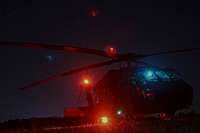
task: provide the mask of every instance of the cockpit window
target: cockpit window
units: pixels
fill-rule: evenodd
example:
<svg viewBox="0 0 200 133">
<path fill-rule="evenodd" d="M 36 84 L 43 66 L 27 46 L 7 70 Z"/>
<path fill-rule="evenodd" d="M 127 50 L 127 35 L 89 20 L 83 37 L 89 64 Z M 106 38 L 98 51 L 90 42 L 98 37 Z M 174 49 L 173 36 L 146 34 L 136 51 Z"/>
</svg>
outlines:
<svg viewBox="0 0 200 133">
<path fill-rule="evenodd" d="M 142 83 L 146 81 L 157 81 L 157 78 L 154 72 L 150 70 L 146 70 L 148 71 L 138 72 L 138 77 L 139 79 Z"/>
<path fill-rule="evenodd" d="M 150 82 L 165 81 L 180 80 L 181 78 L 181 77 L 179 73 L 173 70 L 143 70 L 145 71 L 141 71 L 137 72 L 138 77 L 139 81 L 143 84 L 146 84 L 146 82 Z"/>
<path fill-rule="evenodd" d="M 168 75 L 167 76 L 166 72 L 159 70 L 160 71 L 155 71 L 156 75 L 157 76 L 163 80 L 164 81 L 170 81 L 170 79 Z"/>
<path fill-rule="evenodd" d="M 170 78 L 174 80 L 178 80 L 182 79 L 179 73 L 173 70 L 167 70 L 166 73 L 168 74 Z"/>
</svg>

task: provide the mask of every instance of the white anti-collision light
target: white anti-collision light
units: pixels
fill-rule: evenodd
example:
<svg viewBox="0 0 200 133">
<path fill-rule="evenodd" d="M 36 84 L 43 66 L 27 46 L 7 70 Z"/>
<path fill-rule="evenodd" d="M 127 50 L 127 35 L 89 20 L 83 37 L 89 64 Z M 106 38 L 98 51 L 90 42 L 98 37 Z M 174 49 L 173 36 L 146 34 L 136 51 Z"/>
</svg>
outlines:
<svg viewBox="0 0 200 133">
<path fill-rule="evenodd" d="M 121 115 L 122 114 L 122 110 L 118 110 L 117 113 L 117 115 Z"/>
</svg>

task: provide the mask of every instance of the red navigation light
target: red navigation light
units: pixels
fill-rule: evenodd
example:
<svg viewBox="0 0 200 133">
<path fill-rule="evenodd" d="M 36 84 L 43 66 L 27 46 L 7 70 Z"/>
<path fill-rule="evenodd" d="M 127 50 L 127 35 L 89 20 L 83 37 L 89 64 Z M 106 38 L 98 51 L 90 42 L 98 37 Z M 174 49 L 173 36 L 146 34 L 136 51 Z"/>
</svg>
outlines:
<svg viewBox="0 0 200 133">
<path fill-rule="evenodd" d="M 116 55 L 116 50 L 113 46 L 107 45 L 104 49 L 105 53 L 109 56 L 111 57 L 115 57 Z"/>
<path fill-rule="evenodd" d="M 146 96 L 149 97 L 152 95 L 150 93 L 146 93 Z"/>
</svg>

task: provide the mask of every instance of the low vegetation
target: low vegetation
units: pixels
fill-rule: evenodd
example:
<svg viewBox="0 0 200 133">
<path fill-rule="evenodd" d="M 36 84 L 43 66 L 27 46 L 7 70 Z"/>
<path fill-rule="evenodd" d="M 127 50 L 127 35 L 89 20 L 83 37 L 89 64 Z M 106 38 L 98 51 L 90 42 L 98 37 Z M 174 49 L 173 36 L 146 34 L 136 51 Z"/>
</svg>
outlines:
<svg viewBox="0 0 200 133">
<path fill-rule="evenodd" d="M 40 132 L 44 133 L 49 132 L 59 133 L 63 133 L 67 132 L 68 133 L 85 132 L 89 133 L 90 132 L 98 132 L 123 133 L 127 132 L 134 133 L 199 133 L 200 131 L 200 115 L 193 114 L 189 113 L 191 114 L 181 114 L 177 116 L 175 120 L 170 120 L 168 121 L 159 119 L 151 116 L 131 119 L 122 119 L 115 121 L 113 121 L 103 125 L 100 123 L 92 121 L 90 118 L 70 117 L 66 117 L 62 118 L 58 117 L 42 118 L 36 118 L 11 120 L 1 123 L 0 124 L 0 133 L 15 132 L 20 132 L 18 133 L 24 132 L 28 133 L 35 132 Z"/>
</svg>

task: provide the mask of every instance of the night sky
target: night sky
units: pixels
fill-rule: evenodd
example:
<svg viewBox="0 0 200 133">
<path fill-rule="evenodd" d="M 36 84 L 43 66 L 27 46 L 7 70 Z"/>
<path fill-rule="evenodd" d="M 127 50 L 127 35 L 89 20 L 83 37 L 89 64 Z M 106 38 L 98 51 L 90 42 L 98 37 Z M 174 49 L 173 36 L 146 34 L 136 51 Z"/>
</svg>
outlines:
<svg viewBox="0 0 200 133">
<path fill-rule="evenodd" d="M 24 2 L 12 1 L 0 2 L 0 42 L 30 42 L 60 45 L 68 45 L 80 47 L 99 49 L 103 50 L 106 45 L 111 45 L 115 47 L 119 53 L 133 52 L 140 53 L 147 53 L 179 49 L 200 47 L 200 21 L 199 4 L 188 1 L 175 2 L 163 1 L 158 0 L 153 2 L 148 1 L 132 2 L 118 2 L 110 0 L 95 0 L 75 1 L 71 2 L 66 0 L 65 2 L 35 1 L 28 1 Z M 17 90 L 23 86 L 69 70 L 96 63 L 108 60 L 107 58 L 78 53 L 69 53 L 61 51 L 23 48 L 19 47 L 1 46 L 0 49 L 0 108 L 0 121 L 5 121 L 11 119 L 37 117 L 62 116 L 64 107 L 75 107 L 87 105 L 84 95 L 81 98 L 79 105 L 77 105 L 77 101 L 80 90 L 79 85 L 79 81 L 85 72 L 78 73 L 55 81 L 50 82 L 22 91 Z M 191 109 L 200 112 L 200 106 L 199 102 L 200 92 L 200 52 L 170 54 L 145 58 L 143 61 L 161 67 L 167 67 L 175 69 L 180 72 L 183 78 L 193 87 L 195 92 L 193 105 Z M 111 68 L 117 68 L 118 64 L 112 66 L 104 67 L 89 71 L 94 79 L 94 83 L 98 81 L 105 72 Z M 98 14 L 92 14 L 93 10 Z"/>
</svg>

